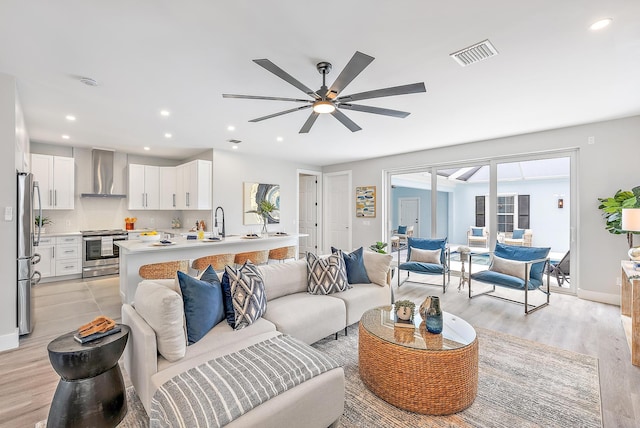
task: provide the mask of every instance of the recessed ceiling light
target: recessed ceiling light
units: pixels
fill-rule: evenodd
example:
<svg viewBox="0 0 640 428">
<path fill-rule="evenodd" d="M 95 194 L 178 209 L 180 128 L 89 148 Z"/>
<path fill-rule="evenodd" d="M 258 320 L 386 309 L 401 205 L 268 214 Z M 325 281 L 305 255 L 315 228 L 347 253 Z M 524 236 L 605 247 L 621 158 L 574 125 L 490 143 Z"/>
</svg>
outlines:
<svg viewBox="0 0 640 428">
<path fill-rule="evenodd" d="M 232 148 L 237 150 L 239 146 L 236 144 L 237 145 L 233 145 Z"/>
<path fill-rule="evenodd" d="M 71 121 L 75 121 L 76 119 L 76 117 L 72 115 L 67 115 L 65 116 L 66 120 Z"/>
<path fill-rule="evenodd" d="M 172 134 L 170 133 L 165 133 L 164 136 L 166 138 L 172 138 Z"/>
<path fill-rule="evenodd" d="M 283 141 L 283 137 L 278 136 L 276 139 L 278 142 L 282 142 Z"/>
<path fill-rule="evenodd" d="M 170 116 L 171 113 L 167 110 L 161 110 L 160 113 L 161 116 L 166 117 Z"/>
<path fill-rule="evenodd" d="M 64 133 L 61 137 L 66 140 L 70 139 L 70 136 L 65 134 Z"/>
<path fill-rule="evenodd" d="M 227 128 L 228 131 L 233 131 L 235 130 L 235 126 L 231 125 L 230 124 Z"/>
<path fill-rule="evenodd" d="M 146 146 L 142 148 L 146 151 L 149 151 L 150 149 L 150 147 Z"/>
<path fill-rule="evenodd" d="M 612 18 L 606 18 L 597 21 L 590 25 L 589 29 L 596 31 L 604 28 L 611 24 L 612 20 Z"/>
</svg>

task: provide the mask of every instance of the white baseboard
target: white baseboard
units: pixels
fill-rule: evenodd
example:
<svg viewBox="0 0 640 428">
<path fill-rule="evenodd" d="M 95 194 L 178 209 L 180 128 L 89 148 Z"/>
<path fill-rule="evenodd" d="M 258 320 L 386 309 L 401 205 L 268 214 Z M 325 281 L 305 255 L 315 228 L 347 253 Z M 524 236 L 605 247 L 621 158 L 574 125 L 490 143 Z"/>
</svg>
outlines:
<svg viewBox="0 0 640 428">
<path fill-rule="evenodd" d="M 577 296 L 582 299 L 604 303 L 613 305 L 620 306 L 620 295 L 618 294 L 605 293 L 586 290 L 578 288 Z"/>
<path fill-rule="evenodd" d="M 0 335 L 0 351 L 4 351 L 17 348 L 19 345 L 19 338 L 18 329 L 16 328 L 14 332 L 2 335 Z"/>
</svg>

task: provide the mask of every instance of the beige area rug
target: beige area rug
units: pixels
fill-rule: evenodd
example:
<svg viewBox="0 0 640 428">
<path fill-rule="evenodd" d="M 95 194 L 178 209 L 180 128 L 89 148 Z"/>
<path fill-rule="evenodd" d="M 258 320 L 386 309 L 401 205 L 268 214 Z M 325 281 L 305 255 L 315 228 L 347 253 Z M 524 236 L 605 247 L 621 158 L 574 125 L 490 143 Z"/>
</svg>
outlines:
<svg viewBox="0 0 640 428">
<path fill-rule="evenodd" d="M 479 344 L 479 385 L 477 398 L 469 408 L 457 414 L 448 416 L 428 416 L 411 413 L 392 406 L 371 393 L 361 381 L 358 372 L 358 331 L 356 325 L 349 327 L 348 336 L 339 335 L 337 342 L 332 336 L 312 345 L 329 354 L 344 365 L 346 383 L 345 388 L 345 410 L 338 427 L 490 427 L 494 428 L 559 427 L 601 428 L 602 424 L 598 362 L 597 358 L 555 348 L 485 329 L 477 329 Z M 148 428 L 147 416 L 134 390 L 131 386 L 127 391 L 129 411 L 119 428 Z M 45 428 L 45 421 L 36 424 L 36 428 Z M 443 379 L 425 379 L 425 382 L 434 381 L 447 382 Z"/>
</svg>

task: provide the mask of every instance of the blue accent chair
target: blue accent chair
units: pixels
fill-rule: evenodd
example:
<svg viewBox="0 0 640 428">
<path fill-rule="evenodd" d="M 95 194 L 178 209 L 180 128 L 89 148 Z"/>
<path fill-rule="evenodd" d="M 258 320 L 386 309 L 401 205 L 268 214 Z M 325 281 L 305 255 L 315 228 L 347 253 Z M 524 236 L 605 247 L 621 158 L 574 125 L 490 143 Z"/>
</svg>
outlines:
<svg viewBox="0 0 640 428">
<path fill-rule="evenodd" d="M 493 270 L 488 270 L 472 273 L 472 260 L 474 254 L 470 254 L 469 273 L 469 298 L 485 295 L 517 303 L 524 304 L 525 315 L 548 305 L 550 297 L 549 279 L 547 275 L 546 292 L 543 288 L 543 275 L 549 262 L 548 254 L 551 248 L 529 247 L 523 247 L 497 243 L 493 255 L 507 260 L 522 262 L 522 278 Z M 495 290 L 495 286 L 499 286 L 524 291 L 524 303 L 493 294 Z M 546 294 L 546 302 L 535 306 L 529 303 L 529 293 L 533 290 L 538 290 Z M 480 293 L 472 294 L 472 282 L 492 284 L 492 289 Z"/>
<path fill-rule="evenodd" d="M 408 280 L 411 272 L 419 274 L 434 275 L 442 275 L 442 281 L 443 293 L 445 293 L 450 280 L 450 254 L 447 242 L 447 238 L 438 239 L 416 238 L 409 237 L 407 240 L 408 247 L 406 260 L 403 264 L 400 259 L 400 251 L 398 254 L 398 287 Z M 441 250 L 440 257 L 440 263 L 428 263 L 415 261 L 411 261 L 411 252 L 412 248 L 427 250 Z M 401 281 L 401 271 L 406 271 L 407 275 L 405 279 Z"/>
</svg>

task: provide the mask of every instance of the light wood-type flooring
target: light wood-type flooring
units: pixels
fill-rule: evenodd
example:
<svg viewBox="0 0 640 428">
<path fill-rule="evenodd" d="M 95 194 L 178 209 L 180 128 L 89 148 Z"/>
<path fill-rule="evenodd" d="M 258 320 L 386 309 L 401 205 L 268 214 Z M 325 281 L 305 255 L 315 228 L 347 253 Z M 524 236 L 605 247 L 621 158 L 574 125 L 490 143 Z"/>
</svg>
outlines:
<svg viewBox="0 0 640 428">
<path fill-rule="evenodd" d="M 407 282 L 399 288 L 393 286 L 396 299 L 407 298 L 419 303 L 428 295 L 440 296 L 443 309 L 460 316 L 473 325 L 515 335 L 541 343 L 598 357 L 599 361 L 604 427 L 640 427 L 640 368 L 630 364 L 630 353 L 620 321 L 619 307 L 581 300 L 573 296 L 552 294 L 550 306 L 527 316 L 524 315 L 522 306 L 484 296 L 468 300 L 465 289 L 461 294 L 457 290 L 458 278 L 452 277 L 449 290 L 443 296 L 441 287 Z M 0 353 L 0 427 L 33 427 L 35 423 L 46 418 L 58 379 L 49 362 L 46 349 L 48 343 L 57 336 L 70 331 L 101 313 L 120 321 L 120 304 L 117 276 L 87 281 L 76 280 L 39 285 L 35 290 L 36 325 L 33 334 L 22 338 L 18 349 Z M 415 277 L 437 283 L 436 277 Z"/>
</svg>

